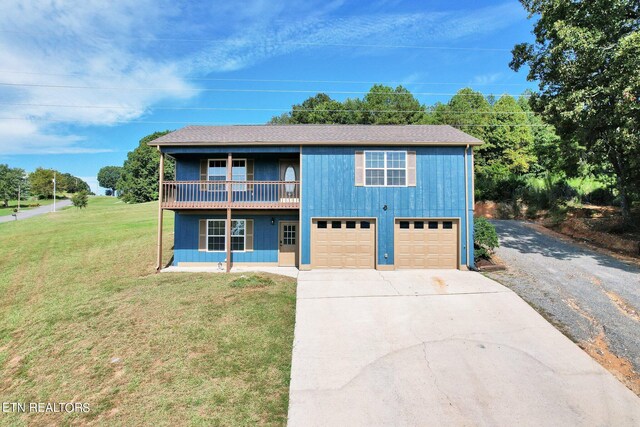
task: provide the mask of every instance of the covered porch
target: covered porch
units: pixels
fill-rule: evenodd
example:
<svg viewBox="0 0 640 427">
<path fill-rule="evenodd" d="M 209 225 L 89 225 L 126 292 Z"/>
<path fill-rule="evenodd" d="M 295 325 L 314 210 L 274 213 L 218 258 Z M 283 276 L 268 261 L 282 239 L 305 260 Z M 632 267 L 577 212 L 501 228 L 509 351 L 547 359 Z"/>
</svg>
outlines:
<svg viewBox="0 0 640 427">
<path fill-rule="evenodd" d="M 298 147 L 277 148 L 273 147 L 235 147 L 232 153 L 217 147 L 168 147 L 161 150 L 160 167 L 158 227 L 158 271 L 161 267 L 162 252 L 162 212 L 167 209 L 174 210 L 177 217 L 185 215 L 189 212 L 197 215 L 210 214 L 215 216 L 216 229 L 225 228 L 224 270 L 230 272 L 235 258 L 244 259 L 253 258 L 245 254 L 236 256 L 232 249 L 234 218 L 246 218 L 253 214 L 283 217 L 287 216 L 291 220 L 293 215 L 296 221 L 299 216 L 301 187 L 300 176 L 300 155 Z M 175 158 L 176 169 L 175 180 L 163 181 L 166 156 Z M 213 262 L 211 258 L 219 259 L 222 255 L 219 250 L 204 249 L 196 247 L 197 251 L 209 253 L 202 262 Z M 177 220 L 175 228 L 176 238 L 184 232 Z M 272 239 L 276 252 L 278 249 L 278 236 Z M 219 224 L 224 219 L 224 228 Z"/>
</svg>

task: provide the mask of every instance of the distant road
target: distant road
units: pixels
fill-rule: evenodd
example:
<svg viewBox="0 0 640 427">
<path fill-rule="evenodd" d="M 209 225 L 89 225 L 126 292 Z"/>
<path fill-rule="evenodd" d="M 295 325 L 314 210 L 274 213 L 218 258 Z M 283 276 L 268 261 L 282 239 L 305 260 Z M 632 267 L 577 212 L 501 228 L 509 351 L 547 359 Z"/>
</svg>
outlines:
<svg viewBox="0 0 640 427">
<path fill-rule="evenodd" d="M 21 220 L 35 216 L 50 212 L 54 209 L 52 204 L 17 212 L 18 220 Z M 56 209 L 60 209 L 67 206 L 71 206 L 71 201 L 67 199 L 64 199 L 56 202 Z M 10 215 L 0 216 L 0 223 L 14 221 L 16 220 L 14 216 Z"/>
</svg>

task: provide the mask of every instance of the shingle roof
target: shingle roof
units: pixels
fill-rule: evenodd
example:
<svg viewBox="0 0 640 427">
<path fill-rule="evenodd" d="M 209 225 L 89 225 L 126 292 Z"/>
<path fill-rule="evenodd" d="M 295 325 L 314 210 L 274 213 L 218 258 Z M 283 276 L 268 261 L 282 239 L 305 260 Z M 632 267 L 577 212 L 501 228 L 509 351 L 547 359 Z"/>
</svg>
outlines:
<svg viewBox="0 0 640 427">
<path fill-rule="evenodd" d="M 236 125 L 232 126 L 188 126 L 165 135 L 148 143 L 153 146 L 214 145 L 249 145 L 253 144 L 288 145 L 340 145 L 344 144 L 361 145 L 374 145 L 379 144 L 392 145 L 479 145 L 483 142 L 449 125 Z"/>
</svg>

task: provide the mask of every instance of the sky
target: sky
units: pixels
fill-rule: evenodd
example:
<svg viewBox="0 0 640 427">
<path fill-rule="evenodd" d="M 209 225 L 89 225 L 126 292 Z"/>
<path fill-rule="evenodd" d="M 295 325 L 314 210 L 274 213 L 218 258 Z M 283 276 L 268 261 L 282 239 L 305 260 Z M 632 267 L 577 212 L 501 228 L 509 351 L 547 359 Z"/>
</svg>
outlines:
<svg viewBox="0 0 640 427">
<path fill-rule="evenodd" d="M 514 72 L 508 66 L 514 44 L 532 40 L 532 23 L 518 1 L 427 1 L 375 0 L 366 1 L 314 0 L 303 1 L 249 0 L 241 2 L 180 0 L 61 0 L 4 0 L 0 20 L 0 162 L 32 171 L 37 167 L 52 168 L 84 178 L 97 193 L 97 170 L 106 165 L 120 165 L 142 137 L 159 130 L 176 129 L 191 124 L 262 124 L 320 91 L 340 100 L 363 96 L 374 83 L 405 86 L 425 105 L 447 101 L 459 88 L 470 87 L 487 94 L 519 94 L 536 85 L 526 81 L 526 71 Z"/>
</svg>

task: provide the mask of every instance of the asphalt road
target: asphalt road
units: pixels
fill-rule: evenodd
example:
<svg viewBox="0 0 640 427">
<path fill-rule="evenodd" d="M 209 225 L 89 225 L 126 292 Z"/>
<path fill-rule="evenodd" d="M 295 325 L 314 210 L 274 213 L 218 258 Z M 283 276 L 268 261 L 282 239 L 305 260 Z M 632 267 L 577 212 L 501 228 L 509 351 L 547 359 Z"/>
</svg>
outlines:
<svg viewBox="0 0 640 427">
<path fill-rule="evenodd" d="M 53 205 L 46 205 L 22 211 L 18 213 L 18 220 L 20 220 L 28 218 L 46 213 L 52 212 Z M 56 202 L 56 209 L 58 210 L 71 205 L 71 201 L 67 199 L 64 199 Z M 0 223 L 14 221 L 17 219 L 11 215 L 7 215 L 5 216 L 0 216 Z"/>
<path fill-rule="evenodd" d="M 617 259 L 582 247 L 566 239 L 561 239 L 555 235 L 538 231 L 536 226 L 520 221 L 504 221 L 494 220 L 499 235 L 501 248 L 497 249 L 497 254 L 509 267 L 507 271 L 491 273 L 491 277 L 508 286 L 560 328 L 566 334 L 585 347 L 601 341 L 605 348 L 596 350 L 597 354 L 605 356 L 608 350 L 615 355 L 631 363 L 636 375 L 640 372 L 640 268 Z"/>
</svg>

